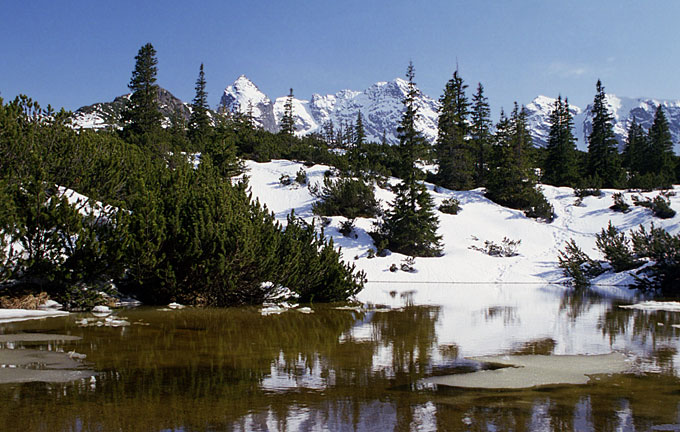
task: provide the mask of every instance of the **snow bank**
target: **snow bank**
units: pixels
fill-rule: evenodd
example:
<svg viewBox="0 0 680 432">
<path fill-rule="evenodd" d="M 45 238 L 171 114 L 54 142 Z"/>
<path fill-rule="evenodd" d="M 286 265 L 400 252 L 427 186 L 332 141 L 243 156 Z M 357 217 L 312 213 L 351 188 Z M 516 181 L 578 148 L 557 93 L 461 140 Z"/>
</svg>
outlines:
<svg viewBox="0 0 680 432">
<path fill-rule="evenodd" d="M 35 310 L 13 309 L 0 309 L 0 324 L 5 323 L 35 319 L 41 319 L 50 317 L 63 316 L 68 315 L 68 312 L 56 310 Z"/>
<path fill-rule="evenodd" d="M 344 259 L 366 272 L 370 284 L 357 298 L 364 302 L 380 303 L 389 301 L 382 291 L 396 289 L 400 295 L 416 286 L 420 287 L 430 284 L 447 284 L 486 283 L 547 285 L 567 282 L 558 266 L 558 256 L 568 240 L 573 238 L 584 251 L 594 258 L 602 258 L 595 247 L 596 235 L 611 222 L 620 230 L 629 231 L 641 225 L 648 227 L 653 223 L 673 234 L 680 232 L 680 216 L 664 220 L 653 218 L 650 209 L 631 206 L 631 212 L 624 214 L 610 210 L 616 190 L 603 190 L 601 197 L 587 196 L 577 206 L 573 188 L 543 186 L 544 194 L 555 209 L 555 219 L 551 224 L 524 217 L 522 212 L 500 206 L 485 198 L 483 189 L 468 191 L 453 191 L 442 188 L 435 191 L 432 185 L 427 185 L 437 206 L 446 198 L 457 198 L 460 202 L 463 210 L 457 215 L 438 213 L 440 222 L 439 233 L 442 237 L 444 256 L 434 258 L 416 258 L 415 273 L 388 271 L 392 264 L 399 266 L 406 256 L 394 253 L 384 257 L 368 258 L 370 249 L 375 247 L 369 233 L 373 229 L 374 219 L 358 218 L 355 223 L 355 236 L 345 238 L 339 230 L 343 217 L 331 217 L 325 232 L 342 250 Z M 283 186 L 278 180 L 283 173 L 293 177 L 300 168 L 305 169 L 310 184 L 322 184 L 324 174 L 330 167 L 318 165 L 307 168 L 300 163 L 283 160 L 277 160 L 266 163 L 247 162 L 253 195 L 275 213 L 278 220 L 284 223 L 290 211 L 310 222 L 314 219 L 311 208 L 315 199 L 304 185 Z M 638 294 L 626 286 L 633 282 L 631 274 L 606 274 L 595 280 L 595 290 L 604 295 L 630 299 Z M 476 250 L 470 250 L 470 246 L 488 240 L 500 244 L 504 237 L 520 241 L 518 256 L 505 258 L 488 256 Z M 395 197 L 391 191 L 376 187 L 376 196 L 385 210 Z M 632 205 L 632 196 L 655 197 L 658 192 L 640 194 L 625 192 L 624 199 Z M 671 207 L 680 211 L 680 198 L 671 196 Z M 417 293 L 414 300 L 417 304 L 428 300 Z"/>
<path fill-rule="evenodd" d="M 646 311 L 661 311 L 676 312 L 680 312 L 680 302 L 667 302 L 648 301 L 630 305 L 622 305 L 618 307 L 625 309 L 632 309 Z"/>
</svg>

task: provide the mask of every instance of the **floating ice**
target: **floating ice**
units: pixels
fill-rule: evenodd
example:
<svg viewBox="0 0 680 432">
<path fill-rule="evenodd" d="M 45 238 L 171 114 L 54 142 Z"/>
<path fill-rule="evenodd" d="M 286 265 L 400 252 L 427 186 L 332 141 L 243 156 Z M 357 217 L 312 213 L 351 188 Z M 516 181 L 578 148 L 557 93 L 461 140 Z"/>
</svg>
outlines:
<svg viewBox="0 0 680 432">
<path fill-rule="evenodd" d="M 492 356 L 471 358 L 475 361 L 509 366 L 500 369 L 490 370 L 481 370 L 476 372 L 436 377 L 425 379 L 423 383 L 455 387 L 478 388 L 511 389 L 560 384 L 586 384 L 590 379 L 589 375 L 623 373 L 630 369 L 630 365 L 625 356 L 619 352 L 601 355 L 560 355 Z"/>
<path fill-rule="evenodd" d="M 622 305 L 618 307 L 626 309 L 631 309 L 647 311 L 659 311 L 680 312 L 680 302 L 671 302 L 646 301 L 640 303 L 629 305 Z"/>
</svg>

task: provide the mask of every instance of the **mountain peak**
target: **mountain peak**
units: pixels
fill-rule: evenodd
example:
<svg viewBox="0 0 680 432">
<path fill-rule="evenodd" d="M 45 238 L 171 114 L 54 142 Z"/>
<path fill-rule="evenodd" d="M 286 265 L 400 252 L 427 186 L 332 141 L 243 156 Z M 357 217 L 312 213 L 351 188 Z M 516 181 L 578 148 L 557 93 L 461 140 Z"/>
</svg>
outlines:
<svg viewBox="0 0 680 432">
<path fill-rule="evenodd" d="M 242 74 L 230 85 L 225 88 L 220 104 L 223 106 L 229 106 L 232 108 L 239 108 L 241 112 L 245 112 L 248 108 L 248 104 L 249 102 L 255 105 L 262 103 L 272 103 L 269 99 L 247 76 Z M 238 107 L 233 106 L 237 103 Z"/>
<path fill-rule="evenodd" d="M 309 100 L 293 99 L 296 134 L 301 135 L 324 132 L 325 125 L 332 122 L 336 131 L 344 129 L 355 122 L 359 111 L 363 114 L 365 131 L 368 140 L 379 142 L 384 132 L 389 142 L 397 143 L 396 130 L 403 112 L 402 101 L 408 89 L 408 82 L 400 77 L 391 81 L 375 83 L 364 91 L 341 90 L 334 94 L 325 95 L 313 94 Z M 233 84 L 226 88 L 219 107 L 224 110 L 246 112 L 251 106 L 254 119 L 258 125 L 272 132 L 277 131 L 279 122 L 284 112 L 285 96 L 276 98 L 272 101 L 266 96 L 245 76 L 241 76 Z M 420 115 L 416 126 L 428 140 L 435 141 L 437 132 L 438 105 L 436 101 L 420 93 L 417 100 Z"/>
<path fill-rule="evenodd" d="M 240 113 L 251 113 L 256 125 L 272 131 L 278 130 L 273 111 L 273 102 L 243 73 L 230 85 L 226 87 L 220 100 L 218 110 L 222 111 Z"/>
</svg>

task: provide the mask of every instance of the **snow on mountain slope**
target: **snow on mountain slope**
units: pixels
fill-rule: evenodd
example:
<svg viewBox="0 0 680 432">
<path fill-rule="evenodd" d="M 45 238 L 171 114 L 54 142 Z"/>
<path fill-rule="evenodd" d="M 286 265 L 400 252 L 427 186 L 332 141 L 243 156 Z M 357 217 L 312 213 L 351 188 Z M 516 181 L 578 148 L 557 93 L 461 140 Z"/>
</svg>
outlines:
<svg viewBox="0 0 680 432">
<path fill-rule="evenodd" d="M 240 75 L 234 83 L 226 87 L 220 100 L 218 111 L 234 112 L 251 115 L 256 125 L 270 131 L 274 132 L 279 131 L 273 110 L 272 101 L 253 83 L 244 75 Z"/>
<path fill-rule="evenodd" d="M 407 84 L 405 80 L 398 78 L 392 81 L 377 83 L 363 91 L 342 90 L 333 95 L 325 95 L 313 94 L 309 100 L 295 98 L 293 102 L 293 112 L 295 119 L 296 133 L 301 136 L 313 133 L 322 133 L 325 125 L 331 121 L 335 132 L 355 123 L 359 112 L 363 115 L 366 136 L 368 140 L 379 142 L 384 134 L 387 140 L 392 143 L 398 142 L 396 132 L 403 110 L 402 100 L 406 94 Z M 245 113 L 252 107 L 252 113 L 258 125 L 272 132 L 276 132 L 284 112 L 284 105 L 288 96 L 277 97 L 273 104 L 246 76 L 241 76 L 231 85 L 226 88 L 220 102 L 220 110 Z M 416 125 L 429 141 L 433 142 L 437 135 L 438 102 L 422 93 L 415 102 L 420 112 Z"/>
<path fill-rule="evenodd" d="M 309 99 L 293 99 L 296 134 L 302 136 L 314 133 L 323 134 L 331 121 L 335 133 L 355 123 L 358 113 L 362 113 L 367 140 L 380 142 L 384 134 L 388 142 L 394 144 L 398 142 L 396 131 L 403 113 L 403 101 L 407 88 L 407 82 L 400 78 L 387 82 L 379 82 L 362 91 L 344 90 L 328 95 L 313 94 Z M 614 130 L 621 150 L 625 142 L 632 117 L 646 129 L 651 127 L 657 106 L 662 105 L 668 120 L 676 152 L 680 154 L 680 100 L 667 100 L 644 98 L 630 98 L 607 94 L 606 99 L 608 107 L 613 116 Z M 256 125 L 271 132 L 277 132 L 283 115 L 286 96 L 278 97 L 273 101 L 245 76 L 241 75 L 223 91 L 217 111 L 251 114 Z M 129 95 L 123 95 L 110 102 L 98 103 L 78 109 L 73 115 L 75 127 L 94 128 L 119 127 L 121 112 Z M 540 95 L 526 105 L 531 132 L 536 146 L 543 147 L 547 144 L 549 129 L 549 116 L 556 99 Z M 437 100 L 421 93 L 416 101 L 419 115 L 416 126 L 430 143 L 436 142 L 439 104 Z M 591 132 L 591 104 L 584 109 L 570 104 L 571 111 L 574 118 L 574 134 L 579 149 L 587 150 L 586 136 Z M 179 100 L 162 87 L 159 91 L 159 105 L 164 116 L 164 125 L 170 125 L 170 117 L 178 111 L 188 120 L 191 112 L 190 105 Z"/>
<path fill-rule="evenodd" d="M 528 121 L 529 125 L 535 145 L 542 147 L 547 145 L 550 128 L 549 117 L 553 109 L 557 99 L 540 95 L 525 106 L 529 114 Z M 583 142 L 582 133 L 582 121 L 581 124 L 581 130 L 575 122 L 574 136 L 578 139 L 578 147 Z M 575 119 L 582 115 L 582 110 L 578 107 L 570 105 L 570 112 Z"/>
<path fill-rule="evenodd" d="M 108 127 L 112 127 L 116 128 L 121 127 L 121 116 L 126 104 L 130 98 L 130 94 L 126 94 L 115 98 L 112 102 L 101 102 L 91 105 L 82 107 L 73 113 L 73 126 L 89 129 L 103 129 Z M 191 109 L 190 104 L 183 102 L 166 89 L 159 87 L 158 89 L 157 100 L 160 112 L 163 116 L 163 126 L 166 127 L 170 126 L 172 117 L 178 113 L 187 122 L 191 115 Z"/>
<path fill-rule="evenodd" d="M 628 130 L 633 118 L 647 130 L 651 127 L 657 107 L 661 105 L 668 120 L 675 148 L 676 153 L 680 153 L 680 100 L 662 100 L 646 98 L 637 98 L 619 97 L 613 94 L 606 94 L 606 104 L 613 117 L 614 132 L 619 143 L 619 149 L 622 150 L 626 140 Z M 529 122 L 534 140 L 534 144 L 541 147 L 547 145 L 549 129 L 549 115 L 556 99 L 543 96 L 539 96 L 526 106 L 529 113 Z M 574 135 L 577 139 L 577 147 L 581 150 L 587 150 L 587 136 L 592 129 L 592 104 L 583 109 L 572 105 L 571 110 L 574 120 Z"/>
<path fill-rule="evenodd" d="M 572 237 L 582 249 L 592 257 L 599 257 L 595 247 L 595 235 L 611 221 L 614 226 L 626 231 L 637 228 L 641 224 L 649 227 L 652 222 L 674 234 L 680 233 L 680 214 L 669 220 L 653 219 L 650 210 L 640 207 L 633 207 L 630 213 L 624 214 L 611 211 L 613 190 L 605 190 L 602 197 L 586 197 L 581 206 L 574 205 L 576 199 L 572 189 L 543 186 L 545 195 L 554 207 L 557 218 L 550 224 L 526 218 L 522 212 L 497 205 L 484 197 L 482 190 L 454 191 L 442 189 L 438 192 L 428 185 L 437 206 L 446 198 L 455 197 L 461 202 L 462 210 L 458 215 L 438 213 L 444 251 L 444 256 L 433 258 L 416 258 L 415 273 L 388 271 L 392 264 L 400 265 L 405 256 L 395 253 L 385 257 L 368 258 L 368 251 L 374 247 L 370 234 L 374 220 L 362 218 L 356 220 L 355 236 L 345 237 L 339 231 L 343 217 L 331 217 L 331 223 L 325 230 L 326 235 L 333 237 L 335 244 L 342 247 L 343 258 L 367 273 L 369 283 L 365 291 L 359 294 L 360 300 L 390 304 L 401 301 L 391 297 L 388 292 L 396 289 L 402 293 L 413 292 L 418 303 L 429 303 L 429 295 L 440 295 L 426 289 L 427 284 L 445 284 L 454 294 L 456 286 L 451 283 L 497 283 L 538 284 L 561 283 L 564 279 L 558 265 L 558 253 Z M 249 162 L 248 165 L 252 194 L 276 214 L 277 219 L 285 223 L 286 216 L 293 208 L 296 214 L 310 222 L 314 217 L 311 209 L 314 199 L 306 187 L 298 185 L 282 186 L 278 178 L 283 174 L 293 176 L 304 165 L 288 161 L 274 161 L 267 163 Z M 499 244 L 504 237 L 521 241 L 517 257 L 505 258 L 491 257 L 469 247 L 489 240 Z M 602 276 L 598 281 L 604 285 L 632 283 L 631 277 L 623 274 Z M 316 165 L 306 170 L 310 183 L 321 183 L 327 166 Z M 635 294 L 626 288 L 601 286 L 596 289 L 611 295 L 631 297 Z M 376 187 L 376 195 L 385 209 L 394 198 L 393 192 Z M 673 196 L 670 204 L 676 211 L 680 209 L 680 196 Z M 625 192 L 625 198 L 631 204 L 633 194 Z M 642 194 L 651 197 L 657 193 Z"/>
</svg>

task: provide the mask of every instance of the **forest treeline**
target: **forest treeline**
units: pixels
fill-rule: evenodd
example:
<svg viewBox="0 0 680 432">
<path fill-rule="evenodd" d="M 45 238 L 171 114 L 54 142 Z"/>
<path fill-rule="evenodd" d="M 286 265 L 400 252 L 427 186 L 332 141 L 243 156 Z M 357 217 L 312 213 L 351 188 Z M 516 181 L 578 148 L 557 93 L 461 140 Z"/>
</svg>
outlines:
<svg viewBox="0 0 680 432">
<path fill-rule="evenodd" d="M 118 128 L 97 131 L 73 128 L 70 113 L 42 107 L 24 95 L 10 102 L 0 101 L 0 281 L 4 290 L 44 290 L 74 308 L 100 301 L 98 292 L 109 289 L 151 303 L 179 302 L 215 306 L 262 303 L 287 291 L 302 302 L 346 300 L 362 289 L 366 276 L 342 260 L 339 252 L 321 229 L 290 214 L 284 228 L 267 209 L 249 195 L 243 160 L 267 161 L 278 158 L 331 165 L 339 177 L 313 192 L 319 199 L 313 211 L 320 215 L 345 215 L 350 226 L 355 217 L 378 217 L 373 236 L 378 254 L 387 249 L 413 256 L 438 256 L 442 249 L 433 201 L 423 182 L 460 191 L 483 186 L 489 199 L 549 222 L 553 211 L 538 183 L 581 188 L 617 187 L 662 188 L 676 180 L 676 162 L 664 113 L 660 107 L 651 130 L 645 131 L 633 121 L 624 153 L 619 155 L 601 83 L 597 83 L 588 153 L 576 151 L 572 120 L 567 100 L 559 97 L 553 109 L 548 145 L 544 150 L 533 147 L 525 109 L 517 104 L 494 125 L 481 83 L 470 100 L 466 94 L 467 86 L 456 70 L 440 98 L 439 134 L 436 143 L 428 143 L 416 128 L 418 95 L 413 64 L 407 69 L 408 89 L 398 130 L 399 144 L 366 142 L 361 111 L 354 123 L 334 132 L 332 124 L 324 128 L 325 133 L 296 137 L 291 88 L 278 134 L 257 128 L 249 112 L 215 113 L 208 107 L 204 67 L 201 63 L 188 122 L 178 112 L 166 125 L 158 107 L 157 62 L 155 48 L 148 43 L 139 50 L 129 84 L 131 94 Z M 384 184 L 388 175 L 400 178 L 390 210 L 382 212 L 373 195 L 373 184 Z M 423 170 L 423 162 L 437 165 L 435 171 Z M 77 202 L 71 190 L 84 197 Z"/>
<path fill-rule="evenodd" d="M 317 228 L 291 214 L 284 228 L 265 207 L 250 197 L 238 153 L 264 158 L 283 157 L 333 162 L 321 142 L 256 131 L 238 120 L 211 121 L 205 103 L 203 72 L 201 68 L 191 121 L 186 127 L 163 128 L 155 100 L 155 53 L 149 44 L 140 50 L 130 84 L 133 94 L 125 113 L 126 125 L 122 130 L 97 131 L 73 129 L 68 112 L 41 108 L 39 104 L 24 96 L 0 105 L 0 260 L 0 279 L 7 294 L 39 289 L 64 302 L 67 307 L 87 306 L 101 300 L 98 291 L 115 290 L 155 305 L 177 300 L 182 303 L 218 306 L 261 303 L 281 294 L 292 294 L 300 302 L 345 300 L 363 288 L 364 275 L 342 261 L 339 250 Z M 194 165 L 190 156 L 200 150 L 200 164 Z M 72 190 L 84 196 L 81 202 L 70 199 Z"/>
</svg>

